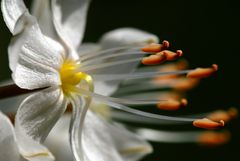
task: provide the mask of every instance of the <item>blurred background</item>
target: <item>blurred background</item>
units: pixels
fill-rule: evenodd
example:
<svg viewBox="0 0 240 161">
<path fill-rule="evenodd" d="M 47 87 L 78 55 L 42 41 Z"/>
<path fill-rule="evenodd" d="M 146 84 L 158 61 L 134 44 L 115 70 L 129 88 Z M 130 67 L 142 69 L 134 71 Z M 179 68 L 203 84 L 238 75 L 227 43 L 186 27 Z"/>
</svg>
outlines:
<svg viewBox="0 0 240 161">
<path fill-rule="evenodd" d="M 214 63 L 219 64 L 219 70 L 217 74 L 210 78 L 205 79 L 195 88 L 187 94 L 189 102 L 188 109 L 183 109 L 195 113 L 206 112 L 217 109 L 226 109 L 232 106 L 239 108 L 240 104 L 239 93 L 240 89 L 239 62 L 240 58 L 239 41 L 239 31 L 240 27 L 238 22 L 240 19 L 239 6 L 235 0 L 203 0 L 199 1 L 173 0 L 150 0 L 146 1 L 142 0 L 92 0 L 88 16 L 87 27 L 84 42 L 97 42 L 103 33 L 116 28 L 125 27 L 135 27 L 156 34 L 162 40 L 166 40 L 170 41 L 172 50 L 182 49 L 184 53 L 184 57 L 189 61 L 191 68 L 200 67 L 207 67 Z M 227 160 L 231 160 L 238 157 L 240 141 L 239 118 L 226 125 L 232 134 L 232 138 L 229 143 L 216 147 L 205 147 L 194 144 L 183 144 L 153 143 L 155 149 L 155 153 L 146 157 L 144 161 L 155 160 L 153 161 L 190 160 L 198 161 Z M 10 71 L 8 67 L 7 50 L 11 35 L 5 25 L 1 15 L 0 24 L 0 80 L 4 80 L 11 77 Z M 186 126 L 171 126 L 170 129 L 184 130 Z M 26 1 L 27 5 L 31 5 L 29 1 Z"/>
</svg>

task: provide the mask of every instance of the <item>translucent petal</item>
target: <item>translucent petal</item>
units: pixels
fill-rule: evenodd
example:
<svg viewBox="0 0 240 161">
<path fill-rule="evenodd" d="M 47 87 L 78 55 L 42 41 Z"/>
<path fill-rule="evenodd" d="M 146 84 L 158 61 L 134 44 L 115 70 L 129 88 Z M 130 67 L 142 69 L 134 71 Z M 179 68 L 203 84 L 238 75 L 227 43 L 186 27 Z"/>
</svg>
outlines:
<svg viewBox="0 0 240 161">
<path fill-rule="evenodd" d="M 0 112 L 0 160 L 2 161 L 6 160 L 7 161 L 19 161 L 20 157 L 18 149 L 16 142 L 13 125 L 12 124 L 8 118 L 4 114 Z"/>
<path fill-rule="evenodd" d="M 52 3 L 53 19 L 56 30 L 58 34 L 63 41 L 68 47 L 73 48 L 74 48 L 76 51 L 78 47 L 82 40 L 85 28 L 86 19 L 87 11 L 90 1 L 91 0 L 53 0 Z"/>
</svg>

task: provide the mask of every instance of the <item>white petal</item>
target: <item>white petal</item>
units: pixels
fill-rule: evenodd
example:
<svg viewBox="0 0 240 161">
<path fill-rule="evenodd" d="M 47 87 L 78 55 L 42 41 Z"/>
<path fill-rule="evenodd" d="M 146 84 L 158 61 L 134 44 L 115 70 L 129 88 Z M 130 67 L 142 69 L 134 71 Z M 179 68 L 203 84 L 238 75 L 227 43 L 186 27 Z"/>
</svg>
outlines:
<svg viewBox="0 0 240 161">
<path fill-rule="evenodd" d="M 105 50 L 111 48 L 115 48 L 123 46 L 132 46 L 134 47 L 138 45 L 142 45 L 154 42 L 157 44 L 158 40 L 157 36 L 141 30 L 132 28 L 121 28 L 109 32 L 103 35 L 99 42 L 102 48 L 102 50 Z M 122 73 L 126 74 L 135 71 L 135 70 L 139 63 L 129 63 L 124 65 L 118 65 L 110 68 L 106 68 L 99 70 L 94 71 L 94 73 L 103 74 L 118 74 Z M 112 94 L 117 89 L 120 82 L 121 81 L 109 81 L 105 82 L 99 82 L 95 85 L 96 89 L 96 92 L 100 94 L 105 93 L 105 91 L 108 91 L 108 95 Z M 143 54 L 135 54 L 133 55 L 127 55 L 123 57 L 119 58 L 121 57 L 112 58 L 111 61 L 122 60 L 126 60 L 135 58 L 139 58 L 143 57 Z M 97 84 L 102 84 L 102 87 L 98 87 Z M 103 62 L 98 62 L 101 63 L 105 63 Z M 112 54 L 111 52 L 108 54 Z"/>
<path fill-rule="evenodd" d="M 14 35 L 22 31 L 24 27 L 26 21 L 27 21 L 26 17 L 22 17 L 22 15 L 26 12 L 28 12 L 26 7 L 23 1 L 24 0 L 2 0 L 1 4 L 1 8 L 5 22 L 9 29 Z"/>
<path fill-rule="evenodd" d="M 55 84 L 60 84 L 60 80 L 58 71 L 63 63 L 64 51 L 62 47 L 58 43 L 42 34 L 36 22 L 35 24 L 29 27 L 29 29 L 24 31 L 24 33 L 19 36 L 15 42 L 12 48 L 12 53 L 11 50 L 9 54 L 10 60 L 10 64 L 12 65 L 13 73 L 13 78 L 16 84 L 21 87 L 29 89 L 45 87 Z M 18 56 L 18 62 L 15 66 L 16 60 L 17 59 L 13 57 Z M 19 55 L 18 54 L 18 49 L 22 45 Z M 24 40 L 24 43 L 20 42 Z"/>
<path fill-rule="evenodd" d="M 110 48 L 118 47 L 128 45 L 138 45 L 151 43 L 155 42 L 156 44 L 159 41 L 157 36 L 147 32 L 138 29 L 132 28 L 121 28 L 105 33 L 100 40 L 100 43 L 103 48 L 103 49 Z"/>
<path fill-rule="evenodd" d="M 78 53 L 80 57 L 82 57 L 80 56 L 87 54 L 85 55 L 92 53 L 99 52 L 101 48 L 99 44 L 93 43 L 84 43 L 80 45 L 78 49 Z"/>
<path fill-rule="evenodd" d="M 118 161 L 123 161 L 123 159 L 116 148 L 113 141 L 112 137 L 108 128 L 108 124 L 96 115 L 90 111 L 88 111 L 85 121 L 84 131 L 83 136 L 83 147 L 86 154 L 90 161 Z"/>
<path fill-rule="evenodd" d="M 124 159 L 124 161 L 136 161 L 140 159 L 146 155 L 152 152 L 152 148 L 150 144 L 142 138 L 139 136 L 126 130 L 122 125 L 119 124 L 109 125 L 110 132 L 112 136 L 116 146 L 120 153 Z"/>
<path fill-rule="evenodd" d="M 53 128 L 47 138 L 44 144 L 49 148 L 54 155 L 57 161 L 74 161 L 69 141 L 69 127 L 71 116 L 70 114 L 64 114 Z"/>
<path fill-rule="evenodd" d="M 87 11 L 90 1 L 91 0 L 53 0 L 52 3 L 53 19 L 56 30 L 61 39 L 65 42 L 68 47 L 73 48 L 76 50 L 81 42 L 84 32 L 85 28 Z"/>
<path fill-rule="evenodd" d="M 31 11 L 32 15 L 36 17 L 37 19 L 42 32 L 43 32 L 43 34 L 56 40 L 57 40 L 57 34 L 54 27 L 53 22 L 51 9 L 50 5 L 50 1 L 48 0 L 34 0 L 32 5 L 32 9 Z"/>
<path fill-rule="evenodd" d="M 0 112 L 0 160 L 3 161 L 19 161 L 20 157 L 16 142 L 13 125 L 11 123 L 9 119 L 4 114 Z"/>
<path fill-rule="evenodd" d="M 15 123 L 17 140 L 20 152 L 26 159 L 35 160 L 43 159 L 48 160 L 54 160 L 52 155 L 47 148 L 43 146 L 40 142 L 44 141 L 46 137 L 54 125 L 64 112 L 66 108 L 67 103 L 61 90 L 57 89 L 50 88 L 34 94 L 25 99 L 18 110 L 16 117 L 16 121 Z"/>
</svg>

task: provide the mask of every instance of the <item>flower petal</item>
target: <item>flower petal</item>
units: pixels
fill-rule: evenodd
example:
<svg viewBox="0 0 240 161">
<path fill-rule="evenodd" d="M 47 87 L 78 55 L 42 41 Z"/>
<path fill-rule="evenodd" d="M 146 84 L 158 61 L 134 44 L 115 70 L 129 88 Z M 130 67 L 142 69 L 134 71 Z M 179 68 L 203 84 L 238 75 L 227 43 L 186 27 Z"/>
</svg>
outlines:
<svg viewBox="0 0 240 161">
<path fill-rule="evenodd" d="M 150 144 L 142 138 L 139 136 L 125 129 L 122 125 L 118 124 L 112 124 L 114 125 L 109 125 L 110 133 L 111 133 L 115 144 L 120 153 L 124 159 L 126 161 L 135 161 L 139 160 L 146 155 L 152 152 L 152 148 Z"/>
<path fill-rule="evenodd" d="M 130 46 L 135 47 L 139 45 L 144 45 L 149 43 L 156 42 L 157 44 L 158 40 L 157 36 L 138 29 L 130 28 L 119 28 L 121 29 L 116 29 L 107 33 L 103 35 L 99 42 L 103 50 L 125 46 Z M 95 74 L 110 74 L 123 73 L 125 74 L 133 72 L 135 70 L 139 63 L 129 63 L 124 65 L 117 65 L 113 67 L 109 68 L 106 68 L 94 71 Z M 96 83 L 95 88 L 96 86 L 96 93 L 102 93 L 106 91 L 108 91 L 109 92 L 105 95 L 109 95 L 113 93 L 117 88 L 120 82 L 121 81 L 115 81 L 99 82 L 98 83 L 96 79 Z M 144 56 L 143 54 L 136 54 L 132 55 L 127 55 L 123 57 L 119 57 L 113 58 L 109 61 L 126 60 L 127 60 L 135 58 L 140 58 Z M 101 84 L 101 86 L 98 86 L 97 84 Z M 121 51 L 124 52 L 128 52 L 126 51 Z M 101 63 L 105 63 L 103 62 L 98 62 Z M 111 52 L 108 54 L 112 54 Z"/>
<path fill-rule="evenodd" d="M 34 94 L 25 99 L 19 108 L 16 116 L 16 120 L 15 124 L 16 128 L 16 136 L 20 151 L 24 158 L 31 160 L 37 160 L 40 158 L 45 158 L 45 160 L 53 160 L 53 157 L 46 147 L 39 143 L 43 142 L 52 128 L 60 117 L 64 112 L 66 108 L 67 102 L 64 98 L 64 96 L 61 89 L 48 88 L 40 92 Z"/>
<path fill-rule="evenodd" d="M 60 80 L 58 71 L 63 63 L 64 51 L 62 47 L 55 41 L 47 37 L 42 34 L 37 23 L 31 26 L 22 34 L 12 43 L 11 50 L 9 54 L 10 64 L 12 65 L 13 75 L 13 79 L 17 85 L 23 88 L 31 89 L 45 87 L 49 86 L 53 84 L 60 84 Z M 21 50 L 19 54 L 18 53 L 19 47 Z M 16 65 L 16 58 L 18 63 Z M 18 58 L 15 57 L 18 55 Z"/>
<path fill-rule="evenodd" d="M 32 9 L 31 11 L 32 15 L 36 17 L 37 19 L 42 32 L 43 32 L 43 34 L 48 36 L 49 37 L 54 38 L 52 39 L 57 40 L 57 36 L 58 37 L 53 24 L 52 12 L 51 11 L 50 1 L 48 0 L 34 0 L 32 5 Z"/>
<path fill-rule="evenodd" d="M 113 48 L 128 45 L 142 45 L 150 43 L 158 43 L 159 40 L 158 37 L 148 32 L 133 28 L 121 28 L 105 33 L 100 40 L 100 43 L 103 49 Z"/>
<path fill-rule="evenodd" d="M 22 17 L 24 13 L 28 12 L 28 11 L 23 1 L 24 0 L 2 0 L 1 4 L 1 8 L 3 15 L 4 20 L 10 31 L 13 35 L 17 34 L 23 30 L 26 21 L 27 21 L 26 17 Z"/>
<path fill-rule="evenodd" d="M 56 158 L 57 161 L 74 161 L 69 141 L 69 127 L 71 116 L 70 112 L 69 114 L 64 114 L 59 120 L 53 128 L 48 136 L 45 141 L 44 144 L 49 148 Z"/>
<path fill-rule="evenodd" d="M 2 161 L 6 160 L 7 161 L 19 161 L 20 157 L 17 145 L 15 139 L 14 129 L 12 124 L 8 118 L 1 112 L 0 113 L 0 160 Z"/>
<path fill-rule="evenodd" d="M 85 122 L 83 137 L 83 144 L 84 150 L 90 160 L 107 161 L 124 161 L 122 160 L 132 161 L 136 160 L 140 158 L 151 151 L 151 146 L 147 143 L 139 138 L 135 135 L 127 131 L 124 128 L 112 125 L 103 120 L 90 111 L 89 110 Z"/>
<path fill-rule="evenodd" d="M 87 11 L 90 1 L 91 0 L 53 0 L 52 3 L 53 19 L 56 31 L 60 37 L 68 47 L 73 48 L 76 50 L 81 42 L 84 33 L 86 20 Z"/>
<path fill-rule="evenodd" d="M 89 110 L 85 119 L 84 125 L 82 143 L 83 141 L 83 149 L 85 153 L 85 154 L 90 161 L 96 161 L 94 160 L 101 161 L 123 161 L 123 160 L 115 147 L 115 146 L 108 128 L 105 122 L 98 117 L 93 113 Z M 75 107 L 78 108 L 80 107 Z"/>
<path fill-rule="evenodd" d="M 93 43 L 84 43 L 80 45 L 78 49 L 78 53 L 80 57 L 83 55 L 92 53 L 99 52 L 101 48 L 99 44 Z"/>
</svg>

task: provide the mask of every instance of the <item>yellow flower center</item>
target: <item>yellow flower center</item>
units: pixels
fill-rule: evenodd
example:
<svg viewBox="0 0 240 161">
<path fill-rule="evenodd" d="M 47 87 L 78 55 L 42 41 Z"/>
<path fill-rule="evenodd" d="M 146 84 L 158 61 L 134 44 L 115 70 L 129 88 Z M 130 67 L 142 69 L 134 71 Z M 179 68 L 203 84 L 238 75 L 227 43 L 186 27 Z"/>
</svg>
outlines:
<svg viewBox="0 0 240 161">
<path fill-rule="evenodd" d="M 74 61 L 70 60 L 66 60 L 63 64 L 60 70 L 61 84 L 62 89 L 65 95 L 68 96 L 72 93 L 77 91 L 77 84 L 78 86 L 81 81 L 86 81 L 89 87 L 89 90 L 93 91 L 93 82 L 91 76 L 88 75 L 82 72 L 79 72 L 80 64 L 79 62 Z"/>
</svg>

